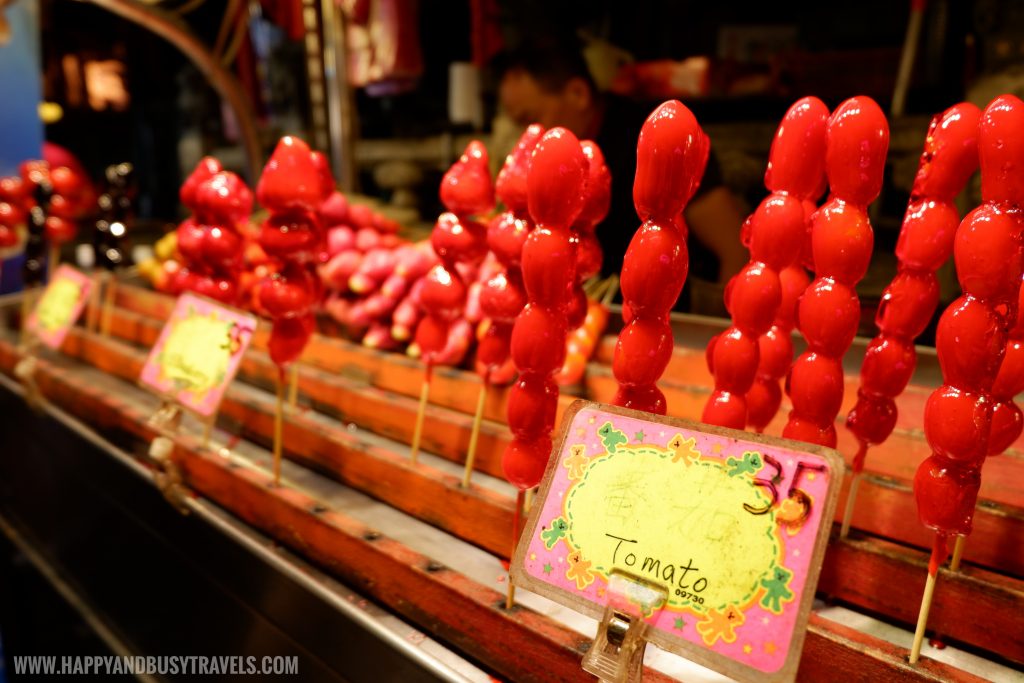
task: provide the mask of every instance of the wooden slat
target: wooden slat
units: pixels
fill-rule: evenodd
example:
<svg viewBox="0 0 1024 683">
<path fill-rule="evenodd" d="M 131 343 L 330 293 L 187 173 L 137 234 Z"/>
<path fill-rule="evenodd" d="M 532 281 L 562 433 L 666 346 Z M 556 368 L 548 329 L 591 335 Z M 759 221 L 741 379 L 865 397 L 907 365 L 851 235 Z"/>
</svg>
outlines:
<svg viewBox="0 0 1024 683">
<path fill-rule="evenodd" d="M 423 463 L 413 466 L 407 456 L 367 442 L 338 423 L 312 419 L 297 411 L 284 420 L 284 452 L 289 459 L 312 468 L 495 554 L 508 554 L 514 507 L 513 499 L 480 486 L 461 487 L 460 479 Z M 64 344 L 67 353 L 126 381 L 135 381 L 146 357 L 141 352 L 84 330 L 72 330 Z M 259 443 L 270 444 L 273 435 L 275 406 L 270 396 L 234 387 L 227 389 L 220 412 L 240 427 L 243 435 Z"/>
<path fill-rule="evenodd" d="M 405 456 L 361 442 L 357 436 L 297 414 L 285 422 L 285 439 L 290 459 L 308 465 L 499 556 L 508 558 L 508 531 L 512 523 L 512 498 L 478 488 L 462 489 L 458 479 L 423 465 L 413 467 Z M 876 539 L 841 542 L 833 537 L 821 581 L 821 591 L 910 625 L 914 623 L 920 592 L 916 584 L 923 584 L 928 555 Z M 944 624 L 950 638 L 988 649 L 1012 660 L 1024 662 L 1023 634 L 1007 638 L 992 638 L 1001 631 L 1013 630 L 1019 614 L 1024 612 L 1024 582 L 977 570 L 953 579 L 950 592 L 940 594 L 944 607 L 938 609 L 932 623 Z M 140 371 L 144 354 L 118 343 L 80 330 L 72 330 L 65 348 L 69 354 L 117 376 L 131 381 Z M 265 444 L 272 433 L 274 406 L 268 395 L 263 401 L 247 397 L 238 389 L 229 389 L 222 410 L 243 426 L 245 435 Z M 895 503 L 877 498 L 892 489 L 870 486 L 870 480 L 864 483 L 865 499 L 884 509 L 912 499 L 907 491 L 898 496 Z M 997 603 L 1004 607 L 987 620 L 966 620 L 951 618 L 973 605 L 988 612 Z M 916 589 L 874 592 L 894 585 Z M 939 610 L 948 618 L 939 620 Z"/>
<path fill-rule="evenodd" d="M 370 381 L 379 381 L 388 386 L 397 385 L 403 374 L 418 378 L 420 370 L 407 359 L 366 349 L 342 340 L 321 340 L 319 347 L 338 350 L 299 365 L 301 391 L 317 403 L 317 408 L 380 434 L 408 444 L 411 440 L 416 403 L 412 397 L 350 379 L 359 368 Z M 931 545 L 932 534 L 918 522 L 911 483 L 918 463 L 930 452 L 922 437 L 896 433 L 886 445 L 894 457 L 884 457 L 888 451 L 878 453 L 864 474 L 852 527 L 926 550 Z M 1006 541 L 1024 536 L 1024 508 L 1007 501 L 1024 501 L 1024 479 L 1018 475 L 1024 463 L 1012 456 L 989 459 L 972 535 L 965 556 L 968 561 L 1024 578 L 1024 545 Z M 456 462 L 463 462 L 469 441 L 470 421 L 466 413 L 432 405 L 424 422 L 423 448 Z M 499 424 L 487 420 L 482 427 L 476 469 L 501 477 L 500 458 L 511 435 Z M 117 309 L 112 317 L 114 334 L 147 347 L 158 333 L 158 321 Z M 478 386 L 475 375 L 448 369 L 435 380 L 434 398 L 438 398 L 437 385 L 445 388 L 447 405 L 474 402 Z M 677 416 L 698 420 L 706 389 L 667 384 L 663 385 Z M 276 370 L 265 354 L 257 350 L 247 354 L 242 366 L 243 378 L 265 385 L 276 380 Z M 587 392 L 593 400 L 609 401 L 617 387 L 607 368 L 592 365 L 587 380 Z M 841 428 L 841 452 L 853 453 L 852 436 Z M 837 520 L 843 513 L 848 477 L 837 512 Z M 495 389 L 494 402 L 503 403 L 503 391 Z M 326 366 L 348 371 L 341 375 L 322 368 Z M 405 391 L 414 395 L 419 389 L 414 384 Z M 573 398 L 562 396 L 566 406 Z"/>
<path fill-rule="evenodd" d="M 587 640 L 549 619 L 519 605 L 509 612 L 502 608 L 503 596 L 463 575 L 386 537 L 298 490 L 274 486 L 267 472 L 233 466 L 231 461 L 202 450 L 192 436 L 177 437 L 173 457 L 182 470 L 186 484 L 249 523 L 325 567 L 353 587 L 393 609 L 499 673 L 514 680 L 591 680 L 578 667 Z M 799 675 L 802 681 L 838 677 L 844 680 L 979 681 L 978 677 L 927 658 L 914 668 L 904 662 L 906 651 L 815 615 L 811 620 Z M 143 413 L 127 401 L 100 391 L 70 372 L 41 361 L 35 378 L 47 398 L 93 425 L 128 432 L 144 442 L 156 436 Z M 10 341 L 0 341 L 0 369 L 9 375 L 20 358 Z M 662 675 L 648 670 L 644 678 L 655 681 L 668 680 Z"/>
</svg>

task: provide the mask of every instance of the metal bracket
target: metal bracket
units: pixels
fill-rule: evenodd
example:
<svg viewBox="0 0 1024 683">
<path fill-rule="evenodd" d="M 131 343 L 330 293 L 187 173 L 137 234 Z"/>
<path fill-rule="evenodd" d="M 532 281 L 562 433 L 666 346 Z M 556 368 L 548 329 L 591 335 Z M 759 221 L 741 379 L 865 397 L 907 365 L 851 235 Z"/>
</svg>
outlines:
<svg viewBox="0 0 1024 683">
<path fill-rule="evenodd" d="M 179 469 L 171 457 L 174 445 L 170 438 L 161 436 L 154 439 L 150 445 L 149 454 L 158 467 L 154 472 L 154 481 L 166 500 L 174 506 L 181 514 L 186 515 L 190 512 L 186 502 L 188 495 L 186 488 L 182 485 L 182 477 Z"/>
<path fill-rule="evenodd" d="M 44 409 L 46 401 L 39 388 L 36 382 L 35 377 L 38 361 L 36 357 L 32 355 L 26 355 L 17 363 L 14 369 L 14 376 L 24 385 L 26 403 L 34 410 L 39 412 Z"/>
</svg>

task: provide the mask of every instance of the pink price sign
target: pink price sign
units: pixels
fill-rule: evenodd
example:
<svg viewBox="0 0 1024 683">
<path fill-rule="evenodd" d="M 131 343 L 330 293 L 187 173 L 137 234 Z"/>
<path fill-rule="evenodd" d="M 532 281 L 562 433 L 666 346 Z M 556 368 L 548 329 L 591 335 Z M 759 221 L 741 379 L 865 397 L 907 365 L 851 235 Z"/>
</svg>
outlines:
<svg viewBox="0 0 1024 683">
<path fill-rule="evenodd" d="M 512 567 L 512 582 L 600 619 L 609 601 L 609 582 L 613 572 L 659 588 L 666 594 L 662 608 L 647 617 L 647 641 L 741 680 L 791 680 L 795 675 L 844 467 L 841 457 L 833 450 L 609 406 L 577 401 L 563 419 L 561 436 L 516 551 Z"/>
<path fill-rule="evenodd" d="M 59 350 L 70 329 L 80 316 L 86 304 L 94 282 L 86 275 L 67 265 L 61 265 L 54 274 L 28 319 L 27 326 L 29 332 L 47 346 L 55 350 Z"/>
<path fill-rule="evenodd" d="M 172 313 L 151 351 L 143 368 L 140 379 L 144 386 L 202 416 L 209 417 L 216 413 L 227 386 L 235 376 L 242 357 L 250 342 L 256 326 L 256 319 L 252 315 L 227 307 L 207 298 L 188 293 L 180 296 Z"/>
</svg>

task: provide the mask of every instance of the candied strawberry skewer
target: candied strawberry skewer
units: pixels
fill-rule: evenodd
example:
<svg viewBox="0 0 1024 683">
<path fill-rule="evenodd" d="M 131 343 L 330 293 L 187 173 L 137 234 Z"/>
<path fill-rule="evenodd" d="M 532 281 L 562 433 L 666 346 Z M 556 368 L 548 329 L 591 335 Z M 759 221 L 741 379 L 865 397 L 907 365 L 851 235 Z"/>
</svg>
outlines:
<svg viewBox="0 0 1024 683">
<path fill-rule="evenodd" d="M 925 434 L 933 453 L 917 469 L 913 485 L 920 521 L 936 535 L 910 659 L 914 664 L 919 656 L 938 568 L 947 554 L 948 536 L 966 536 L 971 532 L 982 467 L 991 437 L 994 399 L 992 393 L 1006 350 L 1008 331 L 1016 326 L 1022 269 L 1021 231 L 1024 226 L 1020 208 L 1024 201 L 1024 177 L 1019 176 L 1019 160 L 1024 157 L 1024 103 L 1010 94 L 993 99 L 982 115 L 979 126 L 978 147 L 981 168 L 983 204 L 965 217 L 956 233 L 953 251 L 963 295 L 947 308 L 940 319 L 935 342 L 945 384 L 930 395 L 925 410 Z"/>
<path fill-rule="evenodd" d="M 440 262 L 427 273 L 420 294 L 420 304 L 425 312 L 415 332 L 415 341 L 426 367 L 410 451 L 412 462 L 417 462 L 433 367 L 442 357 L 465 307 L 467 295 L 467 285 L 456 266 L 462 264 L 477 267 L 487 254 L 487 228 L 472 217 L 489 212 L 494 207 L 494 190 L 489 172 L 486 148 L 480 141 L 473 141 L 441 180 L 440 197 L 448 211 L 440 216 L 431 236 L 431 242 Z"/>
<path fill-rule="evenodd" d="M 252 206 L 252 192 L 236 174 L 223 171 L 216 160 L 208 157 L 202 160 L 181 189 L 181 201 L 193 211 L 193 215 L 182 222 L 177 231 L 177 244 L 186 266 L 178 272 L 180 290 L 190 290 L 229 305 L 237 305 L 240 297 L 238 280 L 242 264 L 244 240 L 239 228 L 248 220 Z"/>
<path fill-rule="evenodd" d="M 643 223 L 634 236 L 626 252 L 621 275 L 621 289 L 624 301 L 623 313 L 626 324 L 619 337 L 613 361 L 613 371 L 619 385 L 614 404 L 657 414 L 666 413 L 666 399 L 656 384 L 671 359 L 673 336 L 668 316 L 683 287 L 688 270 L 687 229 L 681 213 L 697 189 L 709 154 L 709 142 L 692 113 L 680 102 L 671 100 L 657 107 L 644 122 L 637 144 L 637 166 L 633 194 L 636 211 Z"/>
<path fill-rule="evenodd" d="M 873 235 L 866 208 L 880 193 L 889 136 L 885 116 L 874 101 L 866 97 L 856 97 L 843 102 L 827 122 L 826 170 L 831 188 L 831 197 L 814 215 L 812 223 L 812 252 L 817 278 L 802 295 L 798 311 L 798 325 L 808 344 L 808 349 L 792 366 L 787 387 L 793 406 L 782 436 L 834 448 L 836 442 L 834 420 L 839 411 L 844 389 L 842 360 L 856 333 L 860 317 L 860 305 L 854 287 L 863 278 L 869 264 L 873 245 Z"/>
<path fill-rule="evenodd" d="M 514 322 L 526 303 L 526 293 L 522 281 L 521 266 L 523 246 L 529 233 L 534 227 L 528 211 L 527 177 L 531 156 L 545 130 L 539 124 L 532 124 L 522 135 L 513 150 L 508 155 L 495 183 L 496 196 L 505 204 L 506 211 L 494 217 L 489 223 L 487 233 L 487 245 L 503 268 L 484 283 L 480 293 L 480 307 L 485 319 L 481 324 L 484 332 L 478 337 L 477 364 L 482 380 L 472 427 L 462 483 L 464 487 L 469 487 L 487 394 L 495 377 L 504 374 L 511 362 L 511 340 Z"/>
<path fill-rule="evenodd" d="M 527 178 L 529 211 L 536 226 L 529 234 L 522 252 L 522 273 L 528 302 L 516 319 L 511 338 L 511 354 L 520 376 L 509 392 L 508 421 L 514 438 L 503 455 L 502 466 L 507 479 L 522 491 L 537 486 L 544 472 L 551 449 L 551 434 L 557 409 L 558 391 L 553 376 L 561 367 L 565 352 L 566 320 L 575 270 L 576 252 L 570 228 L 583 209 L 588 171 L 588 162 L 575 136 L 565 128 L 555 128 L 546 132 L 536 146 Z"/>
<path fill-rule="evenodd" d="M 280 478 L 285 377 L 286 368 L 300 356 L 315 328 L 314 307 L 321 297 L 321 284 L 314 268 L 322 250 L 323 234 L 317 210 L 334 189 L 333 181 L 324 171 L 324 165 L 302 140 L 289 135 L 281 139 L 267 163 L 257 185 L 257 197 L 261 205 L 269 210 L 270 215 L 260 228 L 258 242 L 268 256 L 278 262 L 279 270 L 260 281 L 255 292 L 256 309 L 273 321 L 268 347 L 271 358 L 278 367 L 277 400 L 274 446 L 274 479 L 277 484 Z"/>
<path fill-rule="evenodd" d="M 522 281 L 521 266 L 523 246 L 533 226 L 528 210 L 527 175 L 531 156 L 545 129 L 536 123 L 527 128 L 506 160 L 497 178 L 495 188 L 497 196 L 505 205 L 507 210 L 494 218 L 488 225 L 487 242 L 489 248 L 504 269 L 486 282 L 481 292 L 480 303 L 487 327 L 478 347 L 478 359 L 483 370 L 484 385 L 488 384 L 493 374 L 503 368 L 510 358 L 510 347 L 513 324 L 527 301 Z"/>
<path fill-rule="evenodd" d="M 527 177 L 528 209 L 536 227 L 530 232 L 522 251 L 522 273 L 528 302 L 516 319 L 511 338 L 511 355 L 520 376 L 508 396 L 508 423 L 514 437 L 502 457 L 502 468 L 506 477 L 518 490 L 513 528 L 513 551 L 518 536 L 525 491 L 538 485 L 545 470 L 552 446 L 551 434 L 557 410 L 559 391 L 554 377 L 564 362 L 567 319 L 576 267 L 576 244 L 571 228 L 584 208 L 589 163 L 577 138 L 567 129 L 556 127 L 545 133 L 534 150 Z M 511 608 L 514 592 L 510 581 L 505 607 Z"/>
<path fill-rule="evenodd" d="M 792 330 L 796 327 L 796 318 L 799 299 L 811 281 L 802 264 L 793 264 L 779 272 L 781 299 L 775 319 L 770 329 L 758 338 L 758 366 L 754 383 L 746 395 L 747 411 L 747 424 L 760 434 L 776 414 L 781 404 L 781 394 L 780 381 L 787 376 L 793 362 Z M 804 201 L 805 222 L 810 226 L 810 219 L 817 207 L 813 201 Z"/>
<path fill-rule="evenodd" d="M 600 148 L 591 140 L 583 140 L 580 145 L 589 163 L 585 206 L 573 227 L 577 245 L 576 274 L 568 316 L 569 335 L 566 341 L 566 356 L 562 367 L 556 375 L 556 381 L 559 386 L 569 386 L 582 380 L 588 362 L 607 324 L 608 315 L 606 307 L 617 291 L 617 279 L 610 278 L 591 294 L 596 299 L 592 302 L 583 286 L 584 282 L 599 274 L 603 260 L 603 252 L 595 233 L 597 227 L 606 217 L 610 206 L 611 176 Z M 596 300 L 603 295 L 603 301 Z"/>
<path fill-rule="evenodd" d="M 577 243 L 576 252 L 576 275 L 573 285 L 573 291 L 568 313 L 568 325 L 571 332 L 582 325 L 586 317 L 588 306 L 588 299 L 582 283 L 599 274 L 603 260 L 603 252 L 595 233 L 597 227 L 606 217 L 610 208 L 611 190 L 611 174 L 605 162 L 603 154 L 597 144 L 589 140 L 583 140 L 580 147 L 588 161 L 588 176 L 584 207 L 573 226 L 573 232 Z"/>
<path fill-rule="evenodd" d="M 846 423 L 860 444 L 852 464 L 853 476 L 841 527 L 841 537 L 846 537 L 852 518 L 861 473 L 869 445 L 883 443 L 893 431 L 897 416 L 896 398 L 905 390 L 916 365 L 914 342 L 930 321 L 938 303 L 939 287 L 936 272 L 951 256 L 959 218 L 954 201 L 978 166 L 978 122 L 982 113 L 974 104 L 960 103 L 932 119 L 897 245 L 898 273 L 883 294 L 876 318 L 880 331 L 867 348 L 861 370 L 861 383 L 856 404 L 849 412 Z"/>
<path fill-rule="evenodd" d="M 807 235 L 804 200 L 813 198 L 821 184 L 824 172 L 825 132 L 829 111 L 818 98 L 807 97 L 796 102 L 787 112 L 780 124 L 771 148 L 765 183 L 771 194 L 763 200 L 748 220 L 751 259 L 746 268 L 733 278 L 726 289 L 726 304 L 733 317 L 733 325 L 710 342 L 708 355 L 715 380 L 715 388 L 704 408 L 702 422 L 742 430 L 748 422 L 747 394 L 753 385 L 759 366 L 759 345 L 771 345 L 771 357 L 784 359 L 787 368 L 793 356 L 789 336 L 772 330 L 782 301 L 781 271 L 796 265 Z"/>
</svg>

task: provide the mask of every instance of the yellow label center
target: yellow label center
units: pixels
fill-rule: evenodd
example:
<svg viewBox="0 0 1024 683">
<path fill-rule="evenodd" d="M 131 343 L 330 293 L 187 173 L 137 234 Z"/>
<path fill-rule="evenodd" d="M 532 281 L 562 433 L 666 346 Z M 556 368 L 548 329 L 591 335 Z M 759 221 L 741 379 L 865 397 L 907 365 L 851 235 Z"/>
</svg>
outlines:
<svg viewBox="0 0 1024 683">
<path fill-rule="evenodd" d="M 593 570 L 607 577 L 614 567 L 662 584 L 668 590 L 669 606 L 697 611 L 749 603 L 758 590 L 760 580 L 779 555 L 774 511 L 756 516 L 744 509 L 744 502 L 755 508 L 763 508 L 770 500 L 759 487 L 752 485 L 752 473 L 729 475 L 730 465 L 718 458 L 700 458 L 688 465 L 680 460 L 666 477 L 666 467 L 637 467 L 637 458 L 671 458 L 674 452 L 646 445 L 618 448 L 616 453 L 590 459 L 582 478 L 566 494 L 565 513 L 570 522 L 569 543 L 593 563 Z M 586 517 L 573 515 L 573 509 L 588 511 Z"/>
<path fill-rule="evenodd" d="M 219 320 L 211 316 L 193 315 L 177 323 L 167 338 L 161 359 L 162 375 L 189 391 L 200 394 L 216 386 L 226 373 L 231 355 L 229 333 L 232 323 Z"/>
</svg>

